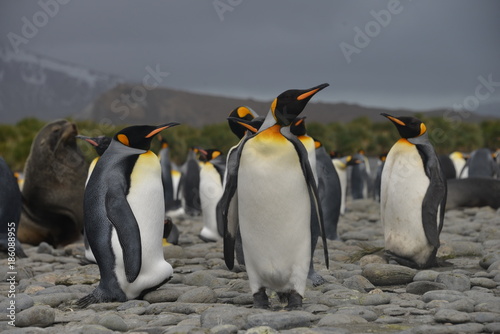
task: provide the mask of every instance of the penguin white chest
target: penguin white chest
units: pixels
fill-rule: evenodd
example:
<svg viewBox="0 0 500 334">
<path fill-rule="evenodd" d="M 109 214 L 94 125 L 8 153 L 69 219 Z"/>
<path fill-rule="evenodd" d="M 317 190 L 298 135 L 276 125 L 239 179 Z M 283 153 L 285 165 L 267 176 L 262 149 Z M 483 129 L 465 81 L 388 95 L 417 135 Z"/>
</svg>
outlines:
<svg viewBox="0 0 500 334">
<path fill-rule="evenodd" d="M 422 203 L 430 183 L 429 179 L 426 174 L 422 159 L 415 145 L 401 139 L 391 149 L 387 157 L 382 174 L 381 183 L 381 218 L 384 226 L 385 248 L 398 255 L 413 259 L 418 263 L 420 258 L 425 260 L 432 249 L 425 236 L 422 219 Z"/>
<path fill-rule="evenodd" d="M 117 278 L 121 287 L 129 299 L 137 297 L 143 290 L 157 285 L 172 275 L 173 270 L 169 263 L 164 260 L 162 241 L 164 222 L 164 211 L 163 188 L 161 180 L 161 167 L 157 156 L 150 151 L 140 155 L 130 176 L 130 186 L 127 201 L 133 213 L 139 227 L 141 242 L 141 267 L 139 275 L 135 281 L 131 283 L 126 282 L 124 267 L 128 265 L 124 261 L 116 231 L 113 228 L 112 237 L 113 249 L 119 254 L 115 254 Z"/>
<path fill-rule="evenodd" d="M 238 199 L 239 221 L 247 270 L 252 291 L 256 292 L 262 286 L 279 291 L 288 291 L 293 288 L 301 294 L 304 292 L 310 258 L 310 201 L 306 182 L 301 168 L 298 154 L 292 144 L 283 137 L 261 139 L 257 137 L 246 143 L 242 152 L 238 174 Z"/>
</svg>

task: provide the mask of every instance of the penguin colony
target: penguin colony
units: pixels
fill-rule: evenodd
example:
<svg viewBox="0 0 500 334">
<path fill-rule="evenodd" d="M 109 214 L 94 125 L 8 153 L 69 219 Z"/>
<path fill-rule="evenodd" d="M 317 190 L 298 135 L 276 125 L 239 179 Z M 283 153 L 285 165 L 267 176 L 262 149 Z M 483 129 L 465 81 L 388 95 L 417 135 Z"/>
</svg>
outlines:
<svg viewBox="0 0 500 334">
<path fill-rule="evenodd" d="M 345 213 L 345 203 L 348 195 L 354 200 L 371 196 L 380 203 L 381 219 L 384 231 L 386 256 L 397 263 L 416 268 L 430 268 L 438 265 L 436 257 L 446 208 L 489 205 L 494 208 L 500 208 L 500 156 L 485 148 L 466 154 L 459 152 L 437 156 L 428 138 L 426 124 L 415 118 L 380 114 L 393 123 L 401 138 L 372 166 L 362 150 L 347 156 L 327 152 L 322 143 L 308 135 L 305 118 L 301 114 L 315 94 L 328 87 L 327 83 L 307 89 L 290 89 L 277 96 L 262 116 L 247 106 L 238 106 L 228 114 L 228 126 L 240 141 L 225 154 L 216 148 L 191 147 L 185 164 L 179 167 L 169 159 L 169 143 L 159 133 L 179 124 L 174 122 L 156 126 L 133 126 L 122 129 L 111 138 L 76 135 L 76 127 L 65 121 L 56 121 L 45 128 L 62 130 L 51 132 L 48 142 L 52 151 L 61 147 L 81 155 L 74 144 L 76 137 L 92 145 L 98 155 L 89 166 L 81 205 L 83 209 L 81 236 L 85 246 L 85 257 L 81 264 L 97 263 L 101 278 L 100 283 L 92 293 L 76 302 L 81 307 L 100 302 L 122 301 L 137 298 L 167 282 L 172 277 L 173 269 L 163 256 L 163 246 L 177 244 L 180 232 L 174 222 L 178 216 L 201 216 L 199 238 L 206 242 L 223 242 L 225 263 L 231 271 L 236 262 L 247 272 L 255 308 L 270 308 L 268 292 L 275 291 L 288 310 L 301 309 L 308 278 L 316 287 L 326 281 L 315 270 L 313 261 L 317 242 L 321 240 L 325 265 L 328 269 L 327 240 L 338 240 L 337 227 L 339 216 Z M 15 238 L 23 209 L 43 225 L 43 215 L 27 202 L 22 210 L 21 190 L 6 162 L 0 156 L 0 250 L 8 254 L 14 248 L 18 257 L 25 257 L 20 241 Z M 28 168 L 26 198 L 36 178 L 31 176 L 35 163 Z M 63 240 L 59 226 L 55 245 L 75 241 L 74 230 L 69 236 L 70 240 Z M 158 156 L 149 149 L 155 136 L 162 143 Z M 43 148 L 40 139 L 32 144 L 33 155 Z M 35 242 L 32 233 L 21 242 Z M 41 131 L 40 137 L 49 136 Z"/>
</svg>

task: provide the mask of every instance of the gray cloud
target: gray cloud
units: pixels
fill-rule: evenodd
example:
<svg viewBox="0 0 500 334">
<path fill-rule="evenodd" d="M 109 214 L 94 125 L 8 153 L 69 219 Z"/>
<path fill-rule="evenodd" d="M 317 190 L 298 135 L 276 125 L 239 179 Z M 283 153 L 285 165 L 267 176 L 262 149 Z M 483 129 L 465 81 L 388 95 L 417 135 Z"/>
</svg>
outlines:
<svg viewBox="0 0 500 334">
<path fill-rule="evenodd" d="M 317 95 L 317 100 L 340 101 L 387 107 L 403 107 L 417 109 L 448 107 L 474 92 L 479 76 L 492 74 L 495 81 L 500 82 L 500 1 L 433 0 L 418 1 L 401 0 L 397 6 L 399 13 L 393 14 L 385 27 L 379 24 L 380 30 L 360 52 L 353 54 L 348 64 L 340 47 L 342 42 L 355 46 L 356 26 L 364 31 L 368 22 L 376 22 L 372 12 L 379 13 L 395 1 L 307 1 L 219 0 L 233 9 L 222 13 L 222 22 L 212 1 L 116 1 L 85 0 L 60 5 L 59 11 L 27 44 L 20 47 L 99 70 L 121 75 L 132 80 L 140 81 L 146 73 L 145 67 L 159 64 L 162 70 L 171 72 L 165 84 L 172 88 L 230 96 L 250 97 L 269 100 L 287 88 L 303 88 L 328 81 L 332 87 Z M 0 4 L 0 35 L 2 43 L 8 43 L 7 34 L 11 32 L 21 34 L 23 16 L 29 19 L 42 7 L 36 2 L 4 2 Z M 499 88 L 491 99 L 500 100 Z M 39 0 L 45 3 L 57 0 Z"/>
</svg>

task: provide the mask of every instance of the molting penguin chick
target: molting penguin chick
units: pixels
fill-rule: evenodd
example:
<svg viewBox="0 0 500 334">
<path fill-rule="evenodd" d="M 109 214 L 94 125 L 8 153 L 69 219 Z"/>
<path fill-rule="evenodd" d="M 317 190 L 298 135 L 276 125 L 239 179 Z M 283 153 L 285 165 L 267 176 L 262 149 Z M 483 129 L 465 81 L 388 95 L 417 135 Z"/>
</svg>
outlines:
<svg viewBox="0 0 500 334">
<path fill-rule="evenodd" d="M 402 138 L 392 147 L 387 156 L 382 173 L 381 182 L 381 220 L 384 226 L 385 248 L 386 252 L 401 264 L 419 268 L 426 268 L 436 265 L 436 254 L 440 245 L 439 236 L 443 226 L 446 198 L 446 180 L 433 147 L 429 141 L 425 124 L 413 117 L 396 117 L 386 114 L 381 114 L 393 122 Z"/>
<path fill-rule="evenodd" d="M 287 309 L 301 308 L 311 257 L 311 219 L 319 222 L 325 253 L 325 262 L 328 267 L 328 257 L 320 204 L 314 174 L 309 162 L 307 150 L 298 138 L 290 132 L 290 126 L 294 120 L 303 110 L 312 96 L 329 85 L 323 84 L 306 90 L 288 90 L 281 94 L 272 102 L 270 110 L 258 132 L 242 139 L 235 154 L 237 158 L 228 165 L 227 182 L 221 203 L 224 226 L 224 253 L 226 264 L 232 270 L 234 263 L 234 246 L 238 228 L 241 234 L 246 268 L 254 301 L 254 307 L 269 308 L 269 302 L 266 292 L 267 287 L 288 298 Z"/>
<path fill-rule="evenodd" d="M 158 126 L 134 126 L 123 129 L 114 136 L 109 147 L 98 161 L 87 184 L 84 197 L 85 219 L 85 231 L 91 248 L 99 267 L 101 278 L 99 285 L 91 294 L 79 300 L 77 305 L 84 307 L 92 303 L 118 301 L 124 301 L 138 297 L 162 284 L 172 276 L 173 270 L 170 264 L 163 257 L 162 239 L 164 226 L 164 206 L 160 164 L 157 156 L 149 150 L 153 136 L 161 131 L 179 123 L 170 123 Z"/>
</svg>

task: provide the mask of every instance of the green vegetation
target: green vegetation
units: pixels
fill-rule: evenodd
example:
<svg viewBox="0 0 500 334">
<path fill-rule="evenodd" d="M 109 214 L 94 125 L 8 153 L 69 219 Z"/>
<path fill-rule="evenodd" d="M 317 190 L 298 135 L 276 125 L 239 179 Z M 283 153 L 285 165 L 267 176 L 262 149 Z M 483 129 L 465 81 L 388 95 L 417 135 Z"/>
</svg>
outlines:
<svg viewBox="0 0 500 334">
<path fill-rule="evenodd" d="M 378 155 L 389 150 L 399 137 L 396 129 L 390 121 L 375 123 L 366 118 L 362 117 L 347 123 L 332 123 L 328 124 L 314 123 L 307 124 L 309 134 L 323 143 L 327 150 L 334 150 L 346 154 L 350 154 L 360 149 L 364 149 L 367 155 Z M 437 117 L 433 118 L 428 118 L 423 114 L 416 116 L 426 123 L 430 138 L 439 153 L 450 153 L 454 151 L 468 152 L 481 147 L 488 147 L 492 149 L 500 148 L 500 120 L 491 120 L 480 123 L 469 123 Z M 226 152 L 239 141 L 231 132 L 226 122 L 198 128 L 185 125 L 176 126 L 164 132 L 164 136 L 170 144 L 172 159 L 179 164 L 184 161 L 189 147 L 196 146 L 207 148 L 218 148 Z M 32 118 L 27 118 L 14 125 L 0 125 L 0 154 L 13 170 L 21 171 L 29 153 L 32 140 L 40 129 L 44 126 L 45 122 Z M 124 126 L 119 127 L 87 121 L 76 121 L 80 133 L 87 136 L 112 135 Z M 95 156 L 94 150 L 86 143 L 80 141 L 79 145 L 89 161 Z M 158 152 L 160 146 L 159 141 L 154 140 L 152 150 Z"/>
</svg>

